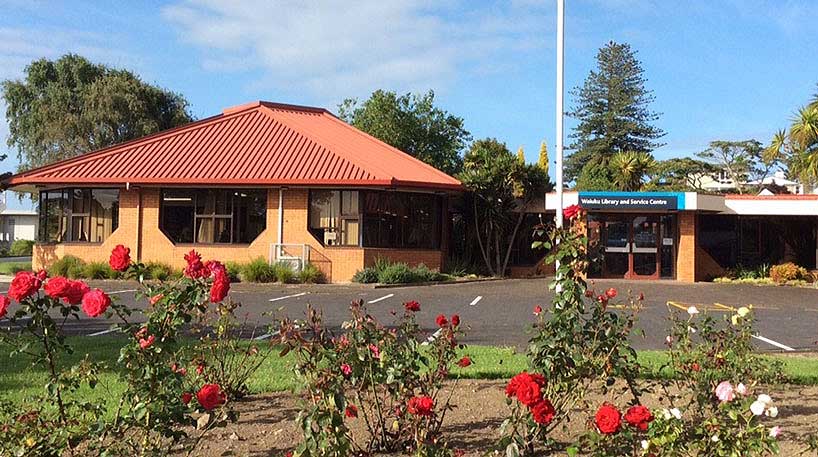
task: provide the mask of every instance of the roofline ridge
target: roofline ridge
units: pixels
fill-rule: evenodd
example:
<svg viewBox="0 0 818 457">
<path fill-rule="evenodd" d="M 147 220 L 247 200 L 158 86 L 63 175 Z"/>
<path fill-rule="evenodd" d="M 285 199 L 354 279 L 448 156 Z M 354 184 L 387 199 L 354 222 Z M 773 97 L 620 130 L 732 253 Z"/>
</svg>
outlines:
<svg viewBox="0 0 818 457">
<path fill-rule="evenodd" d="M 331 118 L 342 125 L 346 128 L 362 134 L 368 141 L 382 144 L 396 152 L 403 155 L 412 160 L 417 162 L 436 173 L 443 176 L 454 180 L 461 185 L 463 184 L 459 179 L 446 173 L 427 163 L 377 138 L 362 130 L 356 128 L 329 112 Z"/>
<path fill-rule="evenodd" d="M 265 114 L 275 121 L 284 125 L 288 128 L 297 132 L 337 157 L 351 163 L 360 169 L 366 171 L 369 169 L 375 169 L 390 181 L 394 181 L 395 177 L 392 174 L 381 168 L 376 164 L 367 164 L 365 167 L 357 158 L 339 154 L 320 141 L 312 134 L 304 131 L 304 130 L 285 123 L 275 117 L 269 106 L 264 105 L 267 110 L 265 110 Z M 325 114 L 330 114 L 329 118 L 338 119 L 326 110 L 321 108 L 320 113 Z"/>
</svg>

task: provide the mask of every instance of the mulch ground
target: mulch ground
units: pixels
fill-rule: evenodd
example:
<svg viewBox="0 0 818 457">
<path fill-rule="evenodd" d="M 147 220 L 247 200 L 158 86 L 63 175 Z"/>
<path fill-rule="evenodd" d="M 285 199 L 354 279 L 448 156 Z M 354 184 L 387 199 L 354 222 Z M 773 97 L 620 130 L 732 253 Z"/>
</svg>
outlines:
<svg viewBox="0 0 818 457">
<path fill-rule="evenodd" d="M 294 420 L 297 414 L 297 398 L 291 393 L 278 393 L 250 396 L 233 405 L 241 414 L 238 422 L 211 432 L 194 454 L 207 457 L 226 456 L 283 456 L 300 442 L 301 437 Z M 479 456 L 490 450 L 499 436 L 499 427 L 508 411 L 503 391 L 506 383 L 499 381 L 460 380 L 453 402 L 455 410 L 447 414 L 443 433 L 452 448 L 465 450 L 467 456 Z M 818 387 L 782 386 L 768 389 L 779 409 L 779 416 L 774 419 L 765 419 L 767 426 L 778 425 L 784 429 L 779 439 L 781 443 L 781 456 L 797 456 L 805 447 L 801 442 L 807 434 L 818 433 Z M 626 403 L 627 399 L 617 401 L 600 393 L 592 393 L 588 398 L 597 404 L 605 400 L 612 401 L 617 404 Z M 662 406 L 657 395 L 647 394 L 643 399 L 643 403 L 652 408 Z M 587 424 L 575 420 L 569 424 L 569 433 L 576 435 Z"/>
</svg>

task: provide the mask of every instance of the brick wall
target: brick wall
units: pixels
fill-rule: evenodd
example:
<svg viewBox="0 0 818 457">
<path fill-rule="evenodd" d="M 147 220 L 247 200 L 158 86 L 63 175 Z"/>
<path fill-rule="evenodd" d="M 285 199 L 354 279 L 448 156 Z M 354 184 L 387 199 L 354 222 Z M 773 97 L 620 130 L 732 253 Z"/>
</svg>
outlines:
<svg viewBox="0 0 818 457">
<path fill-rule="evenodd" d="M 130 247 L 132 257 L 143 262 L 155 261 L 165 263 L 177 268 L 185 266 L 184 254 L 195 248 L 205 259 L 217 259 L 222 261 L 247 262 L 259 257 L 269 258 L 271 245 L 277 242 L 279 190 L 273 189 L 268 190 L 266 228 L 250 245 L 213 245 L 173 244 L 159 228 L 159 215 L 160 193 L 157 188 L 145 188 L 140 191 L 135 189 L 128 191 L 120 190 L 119 226 L 106 241 L 100 244 L 80 243 L 67 243 L 35 246 L 33 259 L 34 269 L 43 268 L 65 255 L 73 255 L 87 261 L 107 261 L 114 246 L 121 244 Z M 429 268 L 438 269 L 443 266 L 444 251 L 432 250 L 366 249 L 355 247 L 325 247 L 308 232 L 308 189 L 288 189 L 284 191 L 283 244 L 309 244 L 311 252 L 310 259 L 324 274 L 329 282 L 349 282 L 356 271 L 373 263 L 375 258 L 382 257 L 414 265 L 425 263 Z"/>
<path fill-rule="evenodd" d="M 697 275 L 696 261 L 697 257 L 697 232 L 696 228 L 697 216 L 695 212 L 678 212 L 678 228 L 679 238 L 677 251 L 676 272 L 676 280 L 683 282 L 694 282 L 699 279 Z"/>
</svg>

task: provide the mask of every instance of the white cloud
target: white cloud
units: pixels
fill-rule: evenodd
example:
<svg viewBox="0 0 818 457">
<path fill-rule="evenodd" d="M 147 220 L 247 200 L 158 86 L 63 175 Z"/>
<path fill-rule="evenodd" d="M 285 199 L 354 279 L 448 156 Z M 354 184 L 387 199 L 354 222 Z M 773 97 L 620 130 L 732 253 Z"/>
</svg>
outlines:
<svg viewBox="0 0 818 457">
<path fill-rule="evenodd" d="M 181 38 L 202 49 L 202 67 L 214 71 L 242 71 L 263 70 L 265 85 L 312 91 L 319 95 L 345 93 L 362 94 L 379 87 L 401 90 L 419 90 L 451 84 L 466 69 L 493 61 L 507 61 L 512 51 L 541 47 L 546 41 L 542 35 L 550 28 L 550 21 L 543 21 L 542 11 L 534 11 L 526 6 L 503 5 L 474 12 L 464 3 L 423 0 L 389 1 L 378 0 L 305 2 L 297 0 L 273 2 L 258 0 L 223 2 L 215 0 L 184 0 L 163 9 L 163 17 L 177 27 Z"/>
</svg>

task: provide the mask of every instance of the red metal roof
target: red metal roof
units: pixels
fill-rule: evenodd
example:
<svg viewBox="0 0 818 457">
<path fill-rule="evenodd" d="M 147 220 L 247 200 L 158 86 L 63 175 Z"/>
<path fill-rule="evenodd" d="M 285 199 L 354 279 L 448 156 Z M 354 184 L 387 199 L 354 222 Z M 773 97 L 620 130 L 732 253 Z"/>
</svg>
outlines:
<svg viewBox="0 0 818 457">
<path fill-rule="evenodd" d="M 234 185 L 392 187 L 410 187 L 431 189 L 456 190 L 462 188 L 459 181 L 427 164 L 406 154 L 347 124 L 324 109 L 264 102 L 256 102 L 223 110 L 222 114 L 142 138 L 79 156 L 12 176 L 3 183 L 8 186 L 37 185 Z"/>
</svg>

